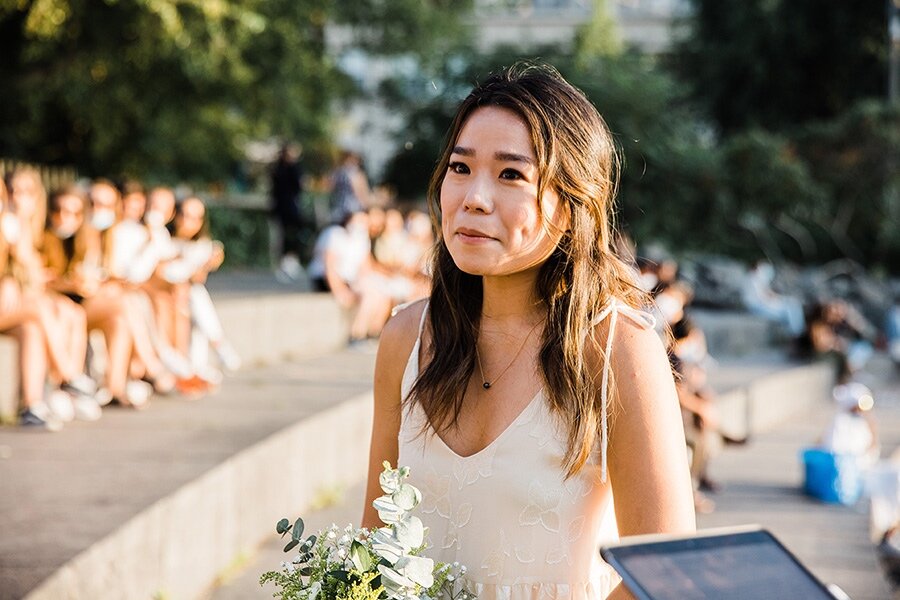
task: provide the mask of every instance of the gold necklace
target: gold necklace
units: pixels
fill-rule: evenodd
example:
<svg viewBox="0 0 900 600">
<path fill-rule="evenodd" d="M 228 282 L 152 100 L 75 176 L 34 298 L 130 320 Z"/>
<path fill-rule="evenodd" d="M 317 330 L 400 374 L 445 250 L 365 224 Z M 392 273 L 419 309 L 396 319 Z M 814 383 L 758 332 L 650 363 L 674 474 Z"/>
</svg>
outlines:
<svg viewBox="0 0 900 600">
<path fill-rule="evenodd" d="M 480 358 L 480 354 L 478 351 L 477 343 L 476 341 L 475 352 L 480 374 L 483 382 L 482 386 L 485 390 L 489 390 L 509 369 L 515 362 L 523 350 L 525 345 L 539 325 L 540 325 L 546 320 L 542 319 L 534 325 L 524 339 L 520 347 L 512 359 L 493 381 L 488 381 L 485 376 L 484 370 Z"/>
</svg>

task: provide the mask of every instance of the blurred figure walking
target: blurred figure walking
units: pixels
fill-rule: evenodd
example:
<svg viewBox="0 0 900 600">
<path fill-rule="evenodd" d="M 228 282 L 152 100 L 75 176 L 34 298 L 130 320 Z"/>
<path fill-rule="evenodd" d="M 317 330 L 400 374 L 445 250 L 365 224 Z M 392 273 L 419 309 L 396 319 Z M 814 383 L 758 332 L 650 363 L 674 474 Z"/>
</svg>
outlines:
<svg viewBox="0 0 900 600">
<path fill-rule="evenodd" d="M 280 256 L 276 276 L 280 282 L 287 283 L 298 280 L 302 273 L 299 243 L 302 221 L 300 213 L 299 202 L 303 189 L 302 179 L 303 175 L 299 161 L 302 151 L 300 144 L 285 144 L 281 149 L 277 160 L 271 172 L 271 211 L 277 226 L 280 243 Z"/>
</svg>

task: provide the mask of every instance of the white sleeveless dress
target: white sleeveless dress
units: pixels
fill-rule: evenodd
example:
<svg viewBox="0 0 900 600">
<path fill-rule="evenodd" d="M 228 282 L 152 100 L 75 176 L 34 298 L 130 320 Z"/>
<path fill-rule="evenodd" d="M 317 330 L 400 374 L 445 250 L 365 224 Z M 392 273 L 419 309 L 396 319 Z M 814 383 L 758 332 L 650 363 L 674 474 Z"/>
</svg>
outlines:
<svg viewBox="0 0 900 600">
<path fill-rule="evenodd" d="M 418 514 L 428 529 L 429 557 L 438 561 L 465 564 L 470 588 L 482 600 L 535 600 L 550 599 L 601 600 L 619 583 L 619 577 L 598 555 L 600 543 L 618 540 L 611 493 L 606 495 L 606 410 L 601 416 L 602 433 L 598 449 L 580 472 L 567 481 L 562 466 L 565 452 L 566 428 L 552 413 L 541 390 L 504 432 L 480 452 L 465 458 L 454 453 L 428 425 L 426 436 L 421 434 L 428 418 L 417 402 L 404 412 L 399 437 L 399 464 L 411 468 L 410 482 L 420 488 L 423 498 Z M 621 313 L 643 327 L 653 327 L 651 316 L 614 301 L 594 322 L 610 317 L 610 331 L 606 350 L 609 357 L 617 316 Z M 402 398 L 406 398 L 417 378 L 422 324 L 402 379 Z M 608 376 L 604 371 L 601 390 L 604 408 L 606 403 Z"/>
</svg>

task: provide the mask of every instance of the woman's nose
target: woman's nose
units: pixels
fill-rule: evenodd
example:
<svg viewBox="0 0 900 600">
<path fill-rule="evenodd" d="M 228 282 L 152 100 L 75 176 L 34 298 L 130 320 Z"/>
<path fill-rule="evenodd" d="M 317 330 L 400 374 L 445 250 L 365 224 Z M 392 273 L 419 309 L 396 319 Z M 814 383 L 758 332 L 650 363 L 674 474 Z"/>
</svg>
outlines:
<svg viewBox="0 0 900 600">
<path fill-rule="evenodd" d="M 463 206 L 466 211 L 474 212 L 489 213 L 492 209 L 489 186 L 486 185 L 476 177 L 471 183 L 466 192 Z"/>
</svg>

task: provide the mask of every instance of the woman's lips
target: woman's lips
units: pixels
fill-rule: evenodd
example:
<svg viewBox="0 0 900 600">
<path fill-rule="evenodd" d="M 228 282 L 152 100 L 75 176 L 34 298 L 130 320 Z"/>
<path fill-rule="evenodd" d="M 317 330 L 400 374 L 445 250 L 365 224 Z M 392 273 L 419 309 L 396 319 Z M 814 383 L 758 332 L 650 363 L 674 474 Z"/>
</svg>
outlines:
<svg viewBox="0 0 900 600">
<path fill-rule="evenodd" d="M 483 232 L 467 228 L 460 228 L 456 230 L 456 234 L 463 242 L 470 243 L 483 243 L 496 240 L 492 237 Z"/>
</svg>

